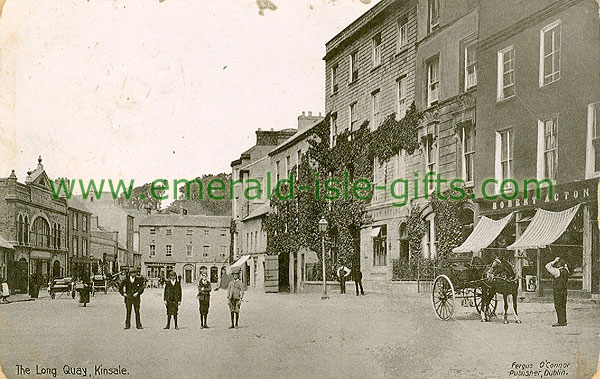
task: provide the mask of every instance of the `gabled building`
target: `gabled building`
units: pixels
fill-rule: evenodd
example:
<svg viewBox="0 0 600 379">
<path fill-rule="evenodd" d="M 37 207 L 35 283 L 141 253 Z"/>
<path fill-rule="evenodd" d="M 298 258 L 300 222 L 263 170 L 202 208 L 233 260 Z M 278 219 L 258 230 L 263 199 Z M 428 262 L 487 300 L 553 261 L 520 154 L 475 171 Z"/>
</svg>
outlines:
<svg viewBox="0 0 600 379">
<path fill-rule="evenodd" d="M 3 248 L 2 263 L 10 288 L 19 293 L 28 293 L 30 279 L 35 278 L 41 283 L 46 282 L 51 278 L 67 276 L 68 271 L 68 252 L 66 240 L 68 226 L 68 210 L 66 198 L 54 198 L 50 181 L 42 164 L 42 158 L 39 157 L 36 169 L 28 172 L 24 183 L 19 183 L 13 169 L 9 177 L 0 179 L 0 233 Z"/>
</svg>

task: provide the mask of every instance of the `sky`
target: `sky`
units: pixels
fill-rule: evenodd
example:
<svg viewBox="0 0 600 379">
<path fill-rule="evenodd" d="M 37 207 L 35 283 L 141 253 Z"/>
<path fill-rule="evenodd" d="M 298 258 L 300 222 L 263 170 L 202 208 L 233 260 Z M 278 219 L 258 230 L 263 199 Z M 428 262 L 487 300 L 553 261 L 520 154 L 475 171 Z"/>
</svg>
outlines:
<svg viewBox="0 0 600 379">
<path fill-rule="evenodd" d="M 324 112 L 325 74 L 324 65 L 325 43 L 379 0 L 270 0 L 277 6 L 276 10 L 265 9 L 262 16 L 256 0 L 62 0 L 53 1 L 6 0 L 0 19 L 0 176 L 6 178 L 14 168 L 19 181 L 23 182 L 29 169 L 35 169 L 40 154 L 48 176 L 75 179 L 133 179 L 140 184 L 159 178 L 191 178 L 207 173 L 230 172 L 230 163 L 255 143 L 255 129 L 281 129 L 297 126 L 297 117 L 303 111 Z"/>
</svg>

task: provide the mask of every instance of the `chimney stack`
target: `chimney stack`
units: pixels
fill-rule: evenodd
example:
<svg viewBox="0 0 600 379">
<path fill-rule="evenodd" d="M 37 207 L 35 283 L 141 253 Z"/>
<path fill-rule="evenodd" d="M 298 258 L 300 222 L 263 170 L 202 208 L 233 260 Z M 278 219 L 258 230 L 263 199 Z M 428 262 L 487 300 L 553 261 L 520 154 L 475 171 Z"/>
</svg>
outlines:
<svg viewBox="0 0 600 379">
<path fill-rule="evenodd" d="M 322 118 L 320 111 L 318 116 L 314 115 L 312 111 L 308 111 L 308 116 L 304 110 L 301 114 L 302 115 L 298 116 L 298 131 L 301 132 L 307 129 L 311 126 L 316 122 L 320 121 Z"/>
</svg>

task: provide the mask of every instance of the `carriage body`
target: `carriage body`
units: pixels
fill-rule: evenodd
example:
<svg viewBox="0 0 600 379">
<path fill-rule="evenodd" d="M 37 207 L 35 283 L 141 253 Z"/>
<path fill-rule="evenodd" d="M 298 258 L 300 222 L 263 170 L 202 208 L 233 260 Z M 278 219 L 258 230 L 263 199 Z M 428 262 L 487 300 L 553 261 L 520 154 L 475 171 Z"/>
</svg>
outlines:
<svg viewBox="0 0 600 379">
<path fill-rule="evenodd" d="M 484 278 L 487 267 L 482 259 L 469 253 L 468 255 L 464 254 L 456 255 L 447 259 L 443 267 L 438 270 L 439 273 L 433 282 L 432 301 L 435 313 L 441 320 L 447 320 L 451 318 L 455 310 L 455 303 L 456 299 L 460 299 L 463 306 L 474 306 L 479 314 L 481 310 L 482 298 L 482 292 L 481 288 L 484 282 Z M 491 313 L 495 312 L 497 301 L 495 295 L 489 306 L 485 311 Z"/>
</svg>

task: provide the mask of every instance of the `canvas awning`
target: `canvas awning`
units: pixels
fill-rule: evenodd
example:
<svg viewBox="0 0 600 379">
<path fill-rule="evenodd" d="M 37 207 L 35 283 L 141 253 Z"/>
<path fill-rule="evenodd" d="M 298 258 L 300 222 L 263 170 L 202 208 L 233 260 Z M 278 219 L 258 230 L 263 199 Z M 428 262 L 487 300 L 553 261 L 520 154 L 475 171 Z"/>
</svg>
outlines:
<svg viewBox="0 0 600 379">
<path fill-rule="evenodd" d="M 370 237 L 374 238 L 379 237 L 380 232 L 381 228 L 382 227 L 374 227 L 370 233 Z"/>
<path fill-rule="evenodd" d="M 317 263 L 319 262 L 319 260 L 316 252 L 313 251 L 306 248 L 302 248 L 300 251 L 300 254 L 304 254 L 304 261 L 306 264 Z"/>
<path fill-rule="evenodd" d="M 452 251 L 456 253 L 471 252 L 478 252 L 492 244 L 494 241 L 503 230 L 513 217 L 513 213 L 510 214 L 499 220 L 494 220 L 484 216 L 478 222 L 474 229 L 461 246 L 454 248 Z"/>
<path fill-rule="evenodd" d="M 564 211 L 556 212 L 538 209 L 535 214 L 529 225 L 522 235 L 511 245 L 506 248 L 513 250 L 530 249 L 543 248 L 557 240 L 566 230 L 579 208 L 579 204 Z"/>
<path fill-rule="evenodd" d="M 238 270 L 250 257 L 250 255 L 243 255 L 243 256 L 239 258 L 236 262 L 233 263 L 230 267 L 231 270 L 234 271 Z"/>
</svg>

